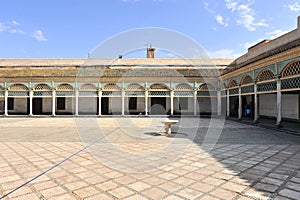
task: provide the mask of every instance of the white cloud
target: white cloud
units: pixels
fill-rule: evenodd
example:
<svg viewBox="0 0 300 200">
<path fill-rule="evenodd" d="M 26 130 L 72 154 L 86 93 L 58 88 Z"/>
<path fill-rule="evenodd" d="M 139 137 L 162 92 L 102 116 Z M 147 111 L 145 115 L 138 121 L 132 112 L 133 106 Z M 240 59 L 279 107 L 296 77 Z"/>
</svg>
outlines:
<svg viewBox="0 0 300 200">
<path fill-rule="evenodd" d="M 255 18 L 255 10 L 250 7 L 250 6 L 253 2 L 252 1 L 248 1 L 248 4 L 242 4 L 238 3 L 241 1 L 225 0 L 226 6 L 228 10 L 229 8 L 232 12 L 236 12 L 238 16 L 238 18 L 236 21 L 237 24 L 242 26 L 246 28 L 247 30 L 251 31 L 255 31 L 257 27 L 268 27 L 268 25 L 265 21 L 264 19 L 257 21 Z"/>
<path fill-rule="evenodd" d="M 209 3 L 208 2 L 204 2 L 204 7 L 206 11 L 207 9 L 208 13 L 213 14 L 215 13 L 215 10 L 214 10 L 209 7 Z"/>
<path fill-rule="evenodd" d="M 41 30 L 37 30 L 33 33 L 32 37 L 39 41 L 47 41 L 47 38 L 46 38 Z"/>
<path fill-rule="evenodd" d="M 233 49 L 220 49 L 222 50 L 210 51 L 209 50 L 208 55 L 212 58 L 236 58 L 240 56 L 242 54 L 239 54 L 235 53 Z"/>
<path fill-rule="evenodd" d="M 292 11 L 300 11 L 300 6 L 298 2 L 296 2 L 293 4 L 288 5 L 288 6 L 291 12 Z"/>
<path fill-rule="evenodd" d="M 22 25 L 18 22 L 14 20 L 15 21 L 10 22 L 14 25 L 18 26 Z"/>
<path fill-rule="evenodd" d="M 289 32 L 290 31 L 284 31 L 280 29 L 270 32 L 267 32 L 266 35 L 268 35 L 269 39 L 273 39 L 281 36 Z"/>
<path fill-rule="evenodd" d="M 235 11 L 237 9 L 238 1 L 226 0 L 225 0 L 226 6 L 226 7 L 232 11 Z"/>
<path fill-rule="evenodd" d="M 216 15 L 218 16 L 215 16 L 216 21 L 220 24 L 226 27 L 228 26 L 228 23 L 224 21 L 223 17 L 220 15 Z"/>
<path fill-rule="evenodd" d="M 8 32 L 13 33 L 22 34 L 26 34 L 23 30 L 17 29 L 12 29 Z"/>
</svg>

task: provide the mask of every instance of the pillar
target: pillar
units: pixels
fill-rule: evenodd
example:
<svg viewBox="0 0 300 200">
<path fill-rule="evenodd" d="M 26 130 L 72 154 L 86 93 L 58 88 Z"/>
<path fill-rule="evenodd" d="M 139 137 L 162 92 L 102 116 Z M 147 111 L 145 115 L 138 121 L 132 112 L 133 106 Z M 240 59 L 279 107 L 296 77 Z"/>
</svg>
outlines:
<svg viewBox="0 0 300 200">
<path fill-rule="evenodd" d="M 194 93 L 193 97 L 194 99 L 194 107 L 193 105 L 194 112 L 194 116 L 198 115 L 197 114 L 197 90 L 195 90 Z"/>
<path fill-rule="evenodd" d="M 102 95 L 102 91 L 99 90 L 98 93 L 98 115 L 101 116 L 102 115 L 101 112 L 102 112 L 101 109 L 101 103 Z"/>
<path fill-rule="evenodd" d="M 125 90 L 123 89 L 121 94 L 121 98 L 122 104 L 121 102 L 122 106 L 122 116 L 126 115 L 125 114 Z"/>
<path fill-rule="evenodd" d="M 276 125 L 279 126 L 281 122 L 282 118 L 282 101 L 281 86 L 281 81 L 279 78 L 277 81 L 277 114 Z"/>
<path fill-rule="evenodd" d="M 8 91 L 7 88 L 4 92 L 4 116 L 8 116 Z"/>
<path fill-rule="evenodd" d="M 227 117 L 230 117 L 230 102 L 229 89 L 227 89 L 226 99 L 227 97 L 226 102 L 227 112 L 226 110 Z"/>
<path fill-rule="evenodd" d="M 148 90 L 145 90 L 145 114 L 147 117 L 148 113 Z"/>
<path fill-rule="evenodd" d="M 55 116 L 57 114 L 55 113 L 56 107 L 56 93 L 54 89 L 52 91 L 52 116 Z"/>
<path fill-rule="evenodd" d="M 258 100 L 257 89 L 257 85 L 255 82 L 254 87 L 254 122 L 257 122 L 258 118 Z"/>
<path fill-rule="evenodd" d="M 33 114 L 33 90 L 30 90 L 29 93 L 29 116 L 32 116 Z"/>
<path fill-rule="evenodd" d="M 221 92 L 219 89 L 217 92 L 217 115 L 220 116 L 221 116 Z"/>
<path fill-rule="evenodd" d="M 77 88 L 75 91 L 75 115 L 78 116 L 79 114 L 79 91 Z"/>
<path fill-rule="evenodd" d="M 242 104 L 241 91 L 241 87 L 237 88 L 239 89 L 239 93 L 238 98 L 239 102 L 238 113 L 238 119 L 240 120 L 242 117 Z"/>
<path fill-rule="evenodd" d="M 170 99 L 171 103 L 170 101 L 171 112 L 170 115 L 173 116 L 174 112 L 174 92 L 172 89 L 170 92 Z"/>
</svg>

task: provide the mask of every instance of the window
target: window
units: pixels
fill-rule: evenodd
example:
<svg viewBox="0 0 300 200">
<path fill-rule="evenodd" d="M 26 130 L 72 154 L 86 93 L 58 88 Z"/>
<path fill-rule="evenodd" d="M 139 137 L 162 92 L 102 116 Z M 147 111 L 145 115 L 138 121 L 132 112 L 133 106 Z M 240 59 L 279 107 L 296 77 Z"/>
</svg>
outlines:
<svg viewBox="0 0 300 200">
<path fill-rule="evenodd" d="M 8 110 L 14 110 L 14 98 L 8 98 Z"/>
<path fill-rule="evenodd" d="M 136 110 L 137 108 L 137 97 L 131 97 L 129 100 L 129 110 Z"/>
<path fill-rule="evenodd" d="M 188 98 L 184 97 L 180 97 L 179 99 L 180 109 L 183 110 L 188 110 Z"/>
<path fill-rule="evenodd" d="M 65 97 L 58 97 L 57 100 L 57 109 L 60 110 L 65 110 L 66 105 L 64 104 L 66 104 L 65 101 Z"/>
</svg>

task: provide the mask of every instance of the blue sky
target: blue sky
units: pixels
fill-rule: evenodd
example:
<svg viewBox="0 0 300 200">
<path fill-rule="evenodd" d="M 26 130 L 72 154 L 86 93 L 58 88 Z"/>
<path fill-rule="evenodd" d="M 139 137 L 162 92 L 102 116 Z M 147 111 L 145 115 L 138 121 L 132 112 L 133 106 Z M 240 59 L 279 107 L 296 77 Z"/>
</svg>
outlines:
<svg viewBox="0 0 300 200">
<path fill-rule="evenodd" d="M 137 0 L 28 0 L 24 1 L 16 0 L 0 0 L 0 58 L 85 58 L 97 45 L 113 35 L 131 29 L 147 27 L 160 27 L 175 30 L 192 38 L 197 42 L 208 52 L 211 57 L 236 57 L 246 52 L 248 47 L 266 38 L 274 38 L 296 28 L 297 24 L 297 17 L 300 13 L 300 0 L 274 0 L 270 1 L 262 0 Z"/>
</svg>

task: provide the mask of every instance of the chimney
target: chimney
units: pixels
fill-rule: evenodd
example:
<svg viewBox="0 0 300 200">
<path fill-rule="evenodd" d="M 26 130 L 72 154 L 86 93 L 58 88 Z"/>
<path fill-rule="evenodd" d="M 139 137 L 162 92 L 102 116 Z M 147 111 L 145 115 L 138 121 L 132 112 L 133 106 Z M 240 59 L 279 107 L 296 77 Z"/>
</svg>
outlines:
<svg viewBox="0 0 300 200">
<path fill-rule="evenodd" d="M 297 28 L 300 29 L 300 14 L 298 17 L 298 23 L 297 26 L 298 24 Z"/>
<path fill-rule="evenodd" d="M 147 47 L 147 58 L 154 58 L 154 56 L 155 48 L 151 47 Z"/>
</svg>

